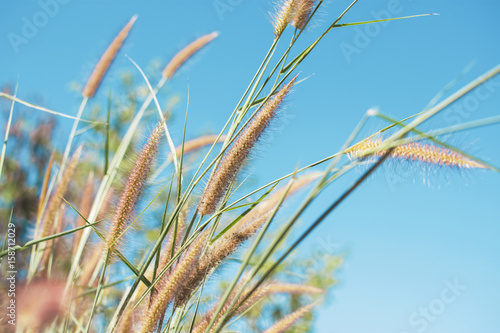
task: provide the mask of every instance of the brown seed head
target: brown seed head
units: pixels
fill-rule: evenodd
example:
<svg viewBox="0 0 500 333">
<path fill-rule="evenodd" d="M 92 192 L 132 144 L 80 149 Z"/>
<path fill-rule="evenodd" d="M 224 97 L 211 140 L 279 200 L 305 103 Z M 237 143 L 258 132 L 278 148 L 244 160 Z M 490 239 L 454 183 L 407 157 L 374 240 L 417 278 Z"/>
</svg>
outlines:
<svg viewBox="0 0 500 333">
<path fill-rule="evenodd" d="M 184 148 L 183 150 L 184 154 L 187 154 L 207 146 L 215 143 L 219 143 L 223 142 L 226 138 L 226 136 L 222 134 L 218 141 L 217 139 L 218 135 L 205 135 L 185 142 L 184 144 Z M 182 152 L 182 146 L 178 146 L 177 148 L 176 146 L 176 152 L 177 156 L 180 156 Z"/>
<path fill-rule="evenodd" d="M 259 286 L 247 299 L 247 294 L 243 294 L 238 302 L 239 306 L 235 309 L 235 314 L 239 314 L 244 312 L 254 304 L 258 302 L 264 298 L 271 295 L 284 293 L 291 294 L 320 294 L 326 292 L 319 288 L 311 286 L 297 284 L 283 283 L 274 282 L 270 282 Z M 244 302 L 243 300 L 246 298 Z"/>
<path fill-rule="evenodd" d="M 264 331 L 263 333 L 283 333 L 287 331 L 292 325 L 306 314 L 311 311 L 315 304 L 314 303 L 302 307 L 290 314 L 284 317 L 277 322 L 272 326 Z"/>
<path fill-rule="evenodd" d="M 292 20 L 294 16 L 295 4 L 295 0 L 283 0 L 276 14 L 272 15 L 272 23 L 274 28 L 274 32 L 275 38 L 279 38 L 288 25 Z"/>
<path fill-rule="evenodd" d="M 165 312 L 170 303 L 179 297 L 183 297 L 182 293 L 184 293 L 189 289 L 189 293 L 197 287 L 189 285 L 190 277 L 196 269 L 198 258 L 201 251 L 207 240 L 207 233 L 202 233 L 193 242 L 179 261 L 167 279 L 161 279 L 157 286 L 158 293 L 154 298 L 151 305 L 143 317 L 141 324 L 140 333 L 149 333 L 154 331 L 160 318 Z"/>
<path fill-rule="evenodd" d="M 293 20 L 291 24 L 295 27 L 300 30 L 303 30 L 308 20 L 314 5 L 315 1 L 316 0 L 296 0 L 295 3 L 295 8 L 294 12 L 295 12 Z"/>
<path fill-rule="evenodd" d="M 163 77 L 167 78 L 171 78 L 182 65 L 192 56 L 207 44 L 211 41 L 218 36 L 218 32 L 214 32 L 203 36 L 197 39 L 193 42 L 187 46 L 174 56 L 164 69 L 162 73 Z"/>
<path fill-rule="evenodd" d="M 117 209 L 112 221 L 111 227 L 106 242 L 106 250 L 109 250 L 112 256 L 117 244 L 117 240 L 123 233 L 131 221 L 133 217 L 136 205 L 138 202 L 145 186 L 147 177 L 155 157 L 163 129 L 160 122 L 150 136 L 147 143 L 143 148 L 136 161 L 135 165 L 130 174 L 119 201 Z"/>
<path fill-rule="evenodd" d="M 82 146 L 80 146 L 75 152 L 69 163 L 65 169 L 59 183 L 55 189 L 49 201 L 41 224 L 42 228 L 39 238 L 43 238 L 51 234 L 53 229 L 56 216 L 62 202 L 63 197 L 66 193 L 68 189 L 69 185 L 77 166 L 82 150 Z"/>
<path fill-rule="evenodd" d="M 297 75 L 287 84 L 282 87 L 273 97 L 268 100 L 243 130 L 224 156 L 217 169 L 211 176 L 199 202 L 198 207 L 201 214 L 206 215 L 214 213 L 222 198 L 228 189 L 230 184 L 234 179 L 241 168 L 249 156 L 253 148 L 276 115 L 279 110 L 280 105 L 294 84 Z"/>
<path fill-rule="evenodd" d="M 126 26 L 122 29 L 109 46 L 104 53 L 97 64 L 88 81 L 85 87 L 82 92 L 82 96 L 89 98 L 93 96 L 97 90 L 102 80 L 108 69 L 122 45 L 134 23 L 136 22 L 137 16 L 133 16 Z"/>
<path fill-rule="evenodd" d="M 487 168 L 487 167 L 460 154 L 449 149 L 429 144 L 424 144 L 417 142 L 412 142 L 395 147 L 390 154 L 389 158 L 421 162 L 440 166 L 461 168 L 465 169 L 472 168 Z M 354 159 L 364 157 L 368 151 L 375 151 L 372 155 L 379 156 L 383 156 L 386 152 L 386 150 L 377 150 L 378 147 L 382 145 L 383 141 L 380 139 L 375 139 L 373 140 L 364 140 L 357 144 L 347 151 L 350 158 Z"/>
</svg>

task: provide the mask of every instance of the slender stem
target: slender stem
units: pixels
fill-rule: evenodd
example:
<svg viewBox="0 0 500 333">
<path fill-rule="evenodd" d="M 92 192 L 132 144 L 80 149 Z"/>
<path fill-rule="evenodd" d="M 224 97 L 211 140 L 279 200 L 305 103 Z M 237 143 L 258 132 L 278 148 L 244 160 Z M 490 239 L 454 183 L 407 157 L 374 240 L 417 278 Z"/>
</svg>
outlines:
<svg viewBox="0 0 500 333">
<path fill-rule="evenodd" d="M 83 98 L 77 113 L 76 118 L 73 124 L 67 144 L 64 152 L 61 164 L 61 171 L 59 174 L 59 180 L 62 176 L 63 172 L 62 172 L 65 168 L 69 155 L 74 137 L 80 120 L 85 107 L 88 100 L 88 97 L 83 97 Z"/>
</svg>

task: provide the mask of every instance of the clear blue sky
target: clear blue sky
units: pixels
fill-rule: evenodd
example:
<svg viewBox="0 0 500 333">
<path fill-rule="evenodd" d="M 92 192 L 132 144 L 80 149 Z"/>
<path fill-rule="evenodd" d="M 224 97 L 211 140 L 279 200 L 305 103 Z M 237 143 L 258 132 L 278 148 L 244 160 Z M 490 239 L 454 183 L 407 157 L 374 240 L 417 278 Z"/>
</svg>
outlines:
<svg viewBox="0 0 500 333">
<path fill-rule="evenodd" d="M 334 253 L 349 252 L 344 267 L 339 273 L 340 285 L 332 290 L 324 307 L 317 311 L 316 331 L 330 333 L 475 332 L 500 333 L 500 241 L 500 175 L 489 171 L 438 174 L 436 169 L 425 175 L 416 170 L 387 167 L 378 171 L 312 234 L 303 248 L 313 250 L 324 244 Z M 110 40 L 133 14 L 140 16 L 103 85 L 113 86 L 122 70 L 135 71 L 125 54 L 144 67 L 155 57 L 165 62 L 184 45 L 202 34 L 219 31 L 220 37 L 172 81 L 169 89 L 182 96 L 181 111 L 186 100 L 188 81 L 190 92 L 190 137 L 202 131 L 219 129 L 239 98 L 272 41 L 272 33 L 267 14 L 273 7 L 267 0 L 107 1 L 63 1 L 50 17 L 39 13 L 44 7 L 36 1 L 4 1 L 0 17 L 0 83 L 19 81 L 19 97 L 28 99 L 34 93 L 43 94 L 46 107 L 74 115 L 81 97 L 68 90 L 68 81 L 84 82 Z M 296 88 L 284 116 L 252 168 L 259 182 L 263 183 L 293 170 L 297 164 L 306 165 L 336 151 L 368 108 L 375 107 L 399 119 L 420 111 L 439 90 L 473 60 L 476 65 L 458 82 L 457 89 L 499 63 L 500 5 L 499 1 L 361 0 L 342 22 L 372 20 L 383 11 L 400 16 L 435 12 L 441 15 L 355 28 L 342 28 L 330 33 L 300 69 L 302 77 L 312 76 Z M 490 93 L 469 98 L 446 111 L 423 128 L 441 127 L 500 114 L 500 77 L 489 86 Z M 450 142 L 500 167 L 500 128 L 496 126 L 453 135 Z M 348 5 L 347 0 L 328 1 L 303 41 L 310 42 Z M 354 178 L 354 172 L 351 177 L 337 184 L 319 199 L 305 217 L 304 224 L 318 215 Z M 8 40 L 12 33 L 22 37 L 25 21 L 38 20 L 39 27 L 16 47 Z M 368 135 L 384 124 L 379 121 L 371 121 L 363 133 Z M 181 123 L 172 123 L 174 138 L 179 138 Z M 230 4 L 218 11 L 215 6 L 220 3 Z M 105 100 L 105 89 L 95 98 Z M 432 184 L 423 184 L 423 177 Z"/>
</svg>

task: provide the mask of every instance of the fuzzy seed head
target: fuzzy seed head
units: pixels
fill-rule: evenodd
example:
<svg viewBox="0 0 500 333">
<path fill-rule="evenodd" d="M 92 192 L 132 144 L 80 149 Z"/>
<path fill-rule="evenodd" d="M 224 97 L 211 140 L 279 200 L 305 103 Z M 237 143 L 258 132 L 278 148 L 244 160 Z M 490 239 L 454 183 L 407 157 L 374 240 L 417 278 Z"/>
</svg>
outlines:
<svg viewBox="0 0 500 333">
<path fill-rule="evenodd" d="M 122 29 L 109 46 L 104 53 L 97 64 L 86 85 L 82 93 L 83 96 L 89 98 L 93 96 L 96 92 L 101 82 L 109 67 L 113 61 L 117 53 L 120 49 L 128 34 L 136 20 L 138 16 L 133 16 L 126 26 Z"/>
<path fill-rule="evenodd" d="M 311 311 L 315 304 L 310 304 L 300 308 L 294 312 L 284 317 L 269 328 L 264 331 L 264 333 L 283 333 L 287 331 L 292 325 L 306 314 Z"/>
<path fill-rule="evenodd" d="M 276 294 L 280 294 L 284 293 L 291 294 L 318 294 L 325 293 L 325 291 L 319 288 L 311 286 L 297 284 L 283 283 L 273 282 L 269 282 L 259 287 L 244 301 L 247 295 L 245 294 L 240 298 L 239 305 L 235 311 L 235 314 L 239 314 L 244 312 L 254 304 L 261 300 L 265 297 Z"/>
<path fill-rule="evenodd" d="M 296 0 L 295 3 L 294 17 L 292 22 L 291 24 L 295 27 L 300 30 L 303 30 L 308 20 L 314 5 L 315 1 L 316 0 Z"/>
<path fill-rule="evenodd" d="M 212 245 L 200 261 L 200 272 L 209 272 L 221 264 L 225 259 L 236 251 L 240 245 L 255 234 L 268 219 L 285 193 L 286 186 L 273 194 L 268 198 L 260 203 L 251 211 L 241 219 Z M 301 177 L 293 181 L 286 193 L 285 199 L 306 186 L 319 177 L 320 174 L 317 173 Z"/>
<path fill-rule="evenodd" d="M 132 331 L 133 329 L 132 328 L 134 320 L 134 307 L 132 303 L 130 303 L 125 309 L 122 315 L 121 316 L 119 321 L 115 332 L 118 333 L 127 333 Z"/>
<path fill-rule="evenodd" d="M 201 214 L 206 215 L 214 213 L 222 198 L 249 156 L 253 148 L 278 112 L 279 108 L 285 97 L 293 86 L 297 76 L 280 89 L 273 97 L 269 99 L 257 113 L 251 121 L 243 130 L 233 144 L 227 151 L 219 165 L 218 169 L 214 172 L 210 178 L 198 205 L 198 208 Z"/>
<path fill-rule="evenodd" d="M 58 237 L 46 243 L 46 247 L 44 249 L 41 261 L 40 262 L 40 267 L 43 269 L 47 267 L 47 264 L 51 256 L 55 256 L 59 250 L 57 247 L 62 237 Z M 57 214 L 57 218 L 56 227 L 55 233 L 57 234 L 62 232 L 66 226 L 65 220 L 66 210 L 66 204 L 62 203 Z"/>
<path fill-rule="evenodd" d="M 51 234 L 54 224 L 56 216 L 62 202 L 63 197 L 66 193 L 68 189 L 69 185 L 77 166 L 82 150 L 82 146 L 80 146 L 75 152 L 70 161 L 64 170 L 61 178 L 59 183 L 55 189 L 53 194 L 50 199 L 43 219 L 41 224 L 42 226 L 42 230 L 39 237 L 42 238 L 47 236 Z"/>
<path fill-rule="evenodd" d="M 203 36 L 197 39 L 193 42 L 187 46 L 174 56 L 164 69 L 162 73 L 163 77 L 170 79 L 185 62 L 212 40 L 218 36 L 218 32 L 214 32 Z"/>
<path fill-rule="evenodd" d="M 158 284 L 158 293 L 153 300 L 151 305 L 144 316 L 139 332 L 144 333 L 149 333 L 154 331 L 160 318 L 165 312 L 169 304 L 177 298 L 184 297 L 183 293 L 190 292 L 196 288 L 196 286 L 189 285 L 190 278 L 195 272 L 199 255 L 207 239 L 207 233 L 202 233 L 191 245 L 186 251 L 167 279 L 160 280 Z"/>
<path fill-rule="evenodd" d="M 211 145 L 215 143 L 222 143 L 226 138 L 225 134 L 220 136 L 219 140 L 217 140 L 218 135 L 206 135 L 184 142 L 184 148 L 181 146 L 176 147 L 176 156 L 180 156 L 183 149 L 183 153 L 186 154 L 190 153 L 207 146 Z"/>
<path fill-rule="evenodd" d="M 78 282 L 80 286 L 87 287 L 91 281 L 94 272 L 99 262 L 102 258 L 102 253 L 104 252 L 102 243 L 98 243 L 100 244 L 94 246 L 89 252 L 85 258 L 83 262 L 81 273 L 79 277 L 79 281 Z"/>
<path fill-rule="evenodd" d="M 276 14 L 272 15 L 272 23 L 274 28 L 274 32 L 275 38 L 279 38 L 288 25 L 293 20 L 294 14 L 295 4 L 296 0 L 283 0 Z"/>
<path fill-rule="evenodd" d="M 249 296 L 248 292 L 243 293 L 237 301 L 235 309 L 230 310 L 229 306 L 233 301 L 239 288 L 237 287 L 228 298 L 221 311 L 216 314 L 215 312 L 219 305 L 215 305 L 208 313 L 206 313 L 195 327 L 192 333 L 197 333 L 206 332 L 208 325 L 214 316 L 217 316 L 214 324 L 208 332 L 213 332 L 215 327 L 222 321 L 225 314 L 231 311 L 225 319 L 224 322 L 229 321 L 232 317 L 240 314 L 244 312 L 253 305 L 268 296 L 279 293 L 300 294 L 313 294 L 324 293 L 324 290 L 311 286 L 301 285 L 297 284 L 277 283 L 270 282 L 259 287 Z"/>
<path fill-rule="evenodd" d="M 79 212 L 85 217 L 87 217 L 91 210 L 93 198 L 93 186 L 94 174 L 92 170 L 88 176 L 83 191 L 79 207 Z M 73 253 L 75 254 L 78 248 L 83 231 L 83 230 L 74 233 L 73 244 Z M 83 218 L 77 218 L 77 227 L 83 226 L 85 222 Z"/>
<path fill-rule="evenodd" d="M 456 152 L 446 148 L 433 145 L 416 142 L 411 142 L 395 147 L 389 157 L 395 159 L 413 161 L 447 167 L 453 167 L 462 169 L 477 168 L 485 168 L 487 167 L 462 155 Z M 365 152 L 375 150 L 384 142 L 380 139 L 375 139 L 373 140 L 365 140 L 353 146 L 347 153 L 351 159 L 361 158 L 365 156 Z M 374 153 L 375 156 L 383 156 L 386 151 L 384 150 L 379 150 Z"/>
<path fill-rule="evenodd" d="M 106 249 L 113 255 L 115 248 L 116 250 L 117 240 L 123 233 L 128 226 L 133 217 L 136 206 L 144 189 L 149 171 L 155 157 L 162 133 L 162 123 L 159 123 L 150 136 L 147 143 L 143 148 L 129 176 L 119 201 L 118 206 L 112 221 L 111 228 L 106 241 Z"/>
</svg>

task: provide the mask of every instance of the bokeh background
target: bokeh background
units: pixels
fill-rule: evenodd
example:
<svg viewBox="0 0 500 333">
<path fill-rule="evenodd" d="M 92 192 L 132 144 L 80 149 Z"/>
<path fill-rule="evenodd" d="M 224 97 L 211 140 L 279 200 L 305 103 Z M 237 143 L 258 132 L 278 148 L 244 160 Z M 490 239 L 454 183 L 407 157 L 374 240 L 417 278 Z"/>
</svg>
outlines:
<svg viewBox="0 0 500 333">
<path fill-rule="evenodd" d="M 326 302 L 316 313 L 316 332 L 409 332 L 500 332 L 500 241 L 500 175 L 490 171 L 421 170 L 417 167 L 388 164 L 378 171 L 328 218 L 307 240 L 299 254 L 304 256 L 345 255 L 344 265 L 338 273 L 339 284 L 330 291 Z M 154 60 L 164 64 L 186 44 L 205 33 L 219 31 L 220 35 L 202 54 L 197 56 L 171 81 L 166 90 L 181 97 L 177 110 L 182 114 L 189 94 L 188 138 L 220 129 L 250 80 L 273 38 L 269 15 L 275 6 L 268 0 L 105 1 L 60 1 L 57 8 L 47 9 L 44 1 L 4 1 L 0 13 L 0 84 L 19 84 L 18 97 L 29 100 L 35 93 L 45 107 L 75 116 L 81 98 L 74 90 L 75 83 L 84 84 L 97 60 L 110 41 L 133 14 L 139 17 L 124 47 L 112 66 L 94 103 L 106 101 L 108 90 L 119 82 L 121 73 L 128 71 L 141 78 L 125 54 L 145 68 Z M 337 151 L 367 109 L 373 107 L 400 119 L 422 110 L 437 92 L 469 66 L 452 91 L 456 90 L 499 63 L 500 3 L 493 0 L 460 1 L 392 0 L 361 0 L 344 18 L 343 23 L 425 13 L 436 13 L 440 15 L 365 26 L 343 28 L 332 31 L 300 67 L 301 77 L 308 79 L 296 87 L 287 107 L 248 172 L 261 184 Z M 424 129 L 443 127 L 500 114 L 500 79 L 496 78 L 424 125 Z M 447 141 L 500 167 L 500 126 L 492 126 L 452 135 Z M 302 47 L 311 42 L 348 6 L 347 0 L 327 1 L 302 39 Z M 302 225 L 307 225 L 361 173 L 362 168 L 333 186 L 318 199 L 304 217 Z M 182 133 L 182 116 L 171 122 L 174 139 L 179 141 Z M 381 128 L 384 122 L 372 119 L 361 134 L 366 136 Z M 66 142 L 68 122 L 63 121 L 57 129 L 62 145 Z M 23 25 L 34 20 L 40 24 L 33 33 L 23 35 Z M 4 129 L 6 117 L 2 116 L 0 128 Z M 12 42 L 14 34 L 23 39 Z M 45 9 L 52 15 L 40 15 Z"/>
</svg>

